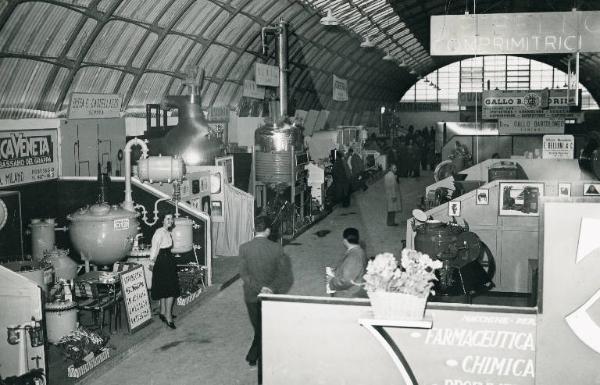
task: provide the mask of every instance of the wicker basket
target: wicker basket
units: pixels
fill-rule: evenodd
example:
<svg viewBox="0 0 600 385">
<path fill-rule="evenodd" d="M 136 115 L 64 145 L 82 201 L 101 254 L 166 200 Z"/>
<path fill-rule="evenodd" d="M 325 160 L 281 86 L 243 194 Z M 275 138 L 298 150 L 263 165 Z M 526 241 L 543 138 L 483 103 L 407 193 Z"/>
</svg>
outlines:
<svg viewBox="0 0 600 385">
<path fill-rule="evenodd" d="M 423 318 L 427 301 L 427 297 L 419 297 L 403 293 L 387 292 L 370 292 L 368 293 L 375 318 L 387 320 L 420 320 Z"/>
</svg>

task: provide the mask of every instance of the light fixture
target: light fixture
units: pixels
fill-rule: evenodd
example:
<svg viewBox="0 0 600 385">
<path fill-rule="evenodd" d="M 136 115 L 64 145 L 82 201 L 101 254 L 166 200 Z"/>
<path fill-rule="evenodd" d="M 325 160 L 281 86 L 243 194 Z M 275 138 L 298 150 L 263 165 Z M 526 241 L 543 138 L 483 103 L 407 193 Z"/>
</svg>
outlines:
<svg viewBox="0 0 600 385">
<path fill-rule="evenodd" d="M 404 68 L 408 67 L 408 64 L 404 61 L 406 60 L 402 59 L 399 64 L 399 67 Z"/>
<path fill-rule="evenodd" d="M 339 23 L 338 19 L 334 16 L 333 15 L 331 8 L 327 10 L 327 15 L 320 19 L 320 23 L 323 25 L 328 26 L 337 26 Z"/>
<path fill-rule="evenodd" d="M 370 40 L 368 36 L 361 42 L 360 47 L 363 48 L 373 48 L 375 47 L 375 43 Z"/>
<path fill-rule="evenodd" d="M 430 82 L 427 77 L 426 79 L 425 77 L 424 82 L 427 84 L 431 83 Z"/>
<path fill-rule="evenodd" d="M 393 61 L 396 59 L 391 55 L 390 54 L 389 49 L 388 51 L 387 49 L 386 54 L 382 59 L 386 61 Z"/>
<path fill-rule="evenodd" d="M 417 79 L 420 80 L 422 79 L 422 77 L 419 73 L 419 75 L 417 75 Z"/>
<path fill-rule="evenodd" d="M 410 74 L 415 75 L 416 73 L 416 72 L 412 67 L 409 71 Z"/>
</svg>

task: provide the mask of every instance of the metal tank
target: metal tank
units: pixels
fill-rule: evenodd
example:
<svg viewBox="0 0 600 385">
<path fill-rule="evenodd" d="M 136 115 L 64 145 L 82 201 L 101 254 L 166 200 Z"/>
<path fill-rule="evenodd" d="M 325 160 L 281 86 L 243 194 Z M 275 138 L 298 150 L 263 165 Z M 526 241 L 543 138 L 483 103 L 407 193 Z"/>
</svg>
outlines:
<svg viewBox="0 0 600 385">
<path fill-rule="evenodd" d="M 291 125 L 287 123 L 283 123 L 281 128 L 277 126 L 271 125 L 262 126 L 255 131 L 255 164 L 256 180 L 269 184 L 285 183 L 289 185 L 297 178 L 292 175 L 295 165 L 291 164 L 295 161 L 293 154 L 297 154 L 304 151 L 303 138 L 301 128 Z"/>
<path fill-rule="evenodd" d="M 193 223 L 192 219 L 179 217 L 174 219 L 174 226 L 172 230 L 171 235 L 173 243 L 171 250 L 172 253 L 183 253 L 191 251 L 193 248 Z"/>
<path fill-rule="evenodd" d="M 199 92 L 202 88 L 203 72 L 198 83 L 192 75 L 184 84 L 188 86 L 188 95 L 169 95 L 162 99 L 161 106 L 163 110 L 177 109 L 178 124 L 167 132 L 162 138 L 152 139 L 152 154 L 159 155 L 181 155 L 186 165 L 214 165 L 215 157 L 223 154 L 224 148 L 223 138 L 226 134 L 209 126 L 202 109 Z"/>
<path fill-rule="evenodd" d="M 99 265 L 110 265 L 124 258 L 131 249 L 133 242 L 138 230 L 138 213 L 123 209 L 117 205 L 112 206 L 102 203 L 83 208 L 74 213 L 67 216 L 71 223 L 69 227 L 69 234 L 74 249 L 79 252 L 83 260 Z"/>
<path fill-rule="evenodd" d="M 53 250 L 55 245 L 55 228 L 56 224 L 54 219 L 48 218 L 50 219 L 32 219 L 29 226 L 31 230 L 31 240 L 32 256 L 35 261 L 42 261 L 45 252 L 49 252 Z"/>
<path fill-rule="evenodd" d="M 137 164 L 138 168 L 138 175 L 141 180 L 146 180 L 158 182 L 170 182 L 174 180 L 182 180 L 185 173 L 185 167 L 182 159 L 178 157 L 164 156 L 152 156 L 138 160 Z"/>
</svg>

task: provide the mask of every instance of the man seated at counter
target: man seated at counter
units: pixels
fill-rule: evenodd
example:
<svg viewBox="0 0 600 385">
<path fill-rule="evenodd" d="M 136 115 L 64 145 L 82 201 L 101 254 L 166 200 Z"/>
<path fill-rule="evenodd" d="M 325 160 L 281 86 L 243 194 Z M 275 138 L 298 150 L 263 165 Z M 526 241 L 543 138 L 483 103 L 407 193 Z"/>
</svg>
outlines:
<svg viewBox="0 0 600 385">
<path fill-rule="evenodd" d="M 366 271 L 367 260 L 365 251 L 361 247 L 359 243 L 359 231 L 355 228 L 346 228 L 343 232 L 343 243 L 346 248 L 346 251 L 341 261 L 333 271 L 333 275 L 331 276 L 328 284 L 335 297 L 341 297 L 350 298 L 354 297 L 363 298 L 367 298 L 366 290 L 361 286 L 363 282 L 363 277 Z"/>
</svg>

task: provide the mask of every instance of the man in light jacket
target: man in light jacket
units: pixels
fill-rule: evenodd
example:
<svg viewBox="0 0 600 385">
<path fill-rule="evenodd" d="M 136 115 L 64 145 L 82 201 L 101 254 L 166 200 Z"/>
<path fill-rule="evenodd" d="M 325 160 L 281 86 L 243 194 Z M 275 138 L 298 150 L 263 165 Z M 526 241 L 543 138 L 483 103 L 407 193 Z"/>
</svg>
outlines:
<svg viewBox="0 0 600 385">
<path fill-rule="evenodd" d="M 400 189 L 400 186 L 397 180 L 396 173 L 397 169 L 396 165 L 392 163 L 389 168 L 389 170 L 384 177 L 384 184 L 386 196 L 387 210 L 387 225 L 390 226 L 399 226 L 395 221 L 396 212 L 402 211 L 402 201 Z"/>
</svg>

